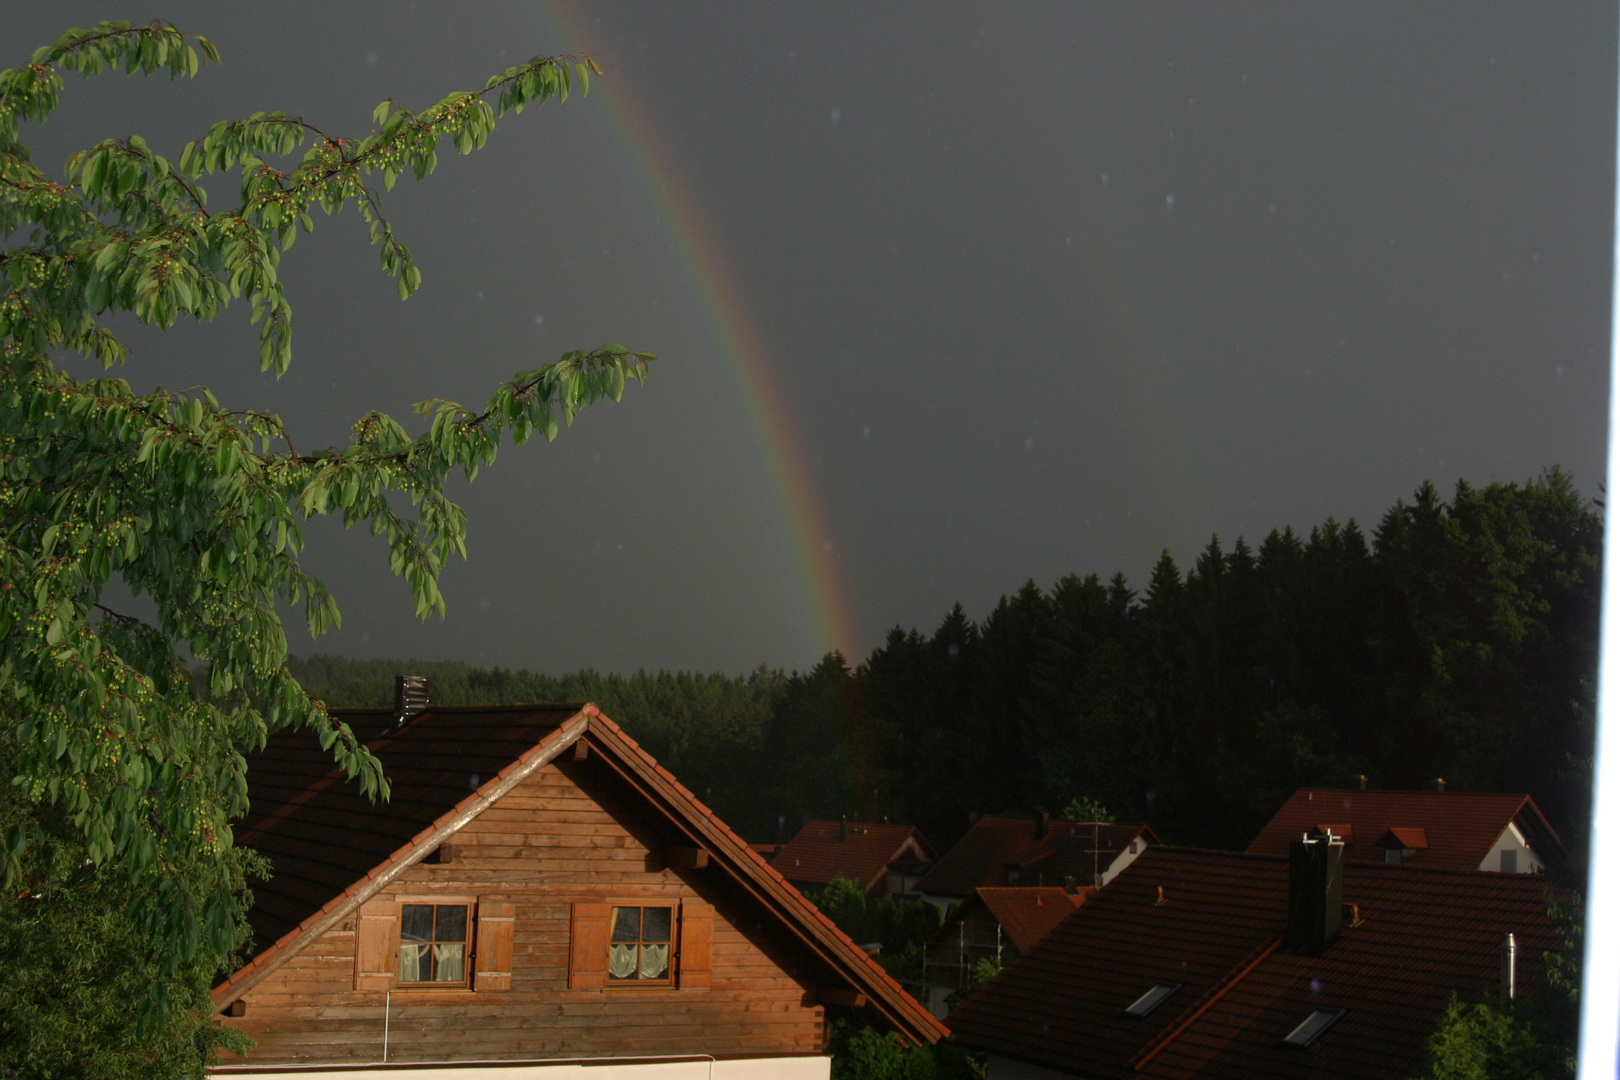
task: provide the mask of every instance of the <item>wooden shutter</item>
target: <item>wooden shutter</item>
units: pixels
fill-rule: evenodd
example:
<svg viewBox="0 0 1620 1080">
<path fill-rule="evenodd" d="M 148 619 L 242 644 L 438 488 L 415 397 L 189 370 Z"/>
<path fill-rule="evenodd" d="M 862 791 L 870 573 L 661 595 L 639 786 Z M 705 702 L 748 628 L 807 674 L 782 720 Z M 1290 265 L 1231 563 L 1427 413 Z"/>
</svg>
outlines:
<svg viewBox="0 0 1620 1080">
<path fill-rule="evenodd" d="M 513 945 L 514 905 L 508 902 L 480 901 L 477 911 L 474 988 L 479 991 L 510 991 Z"/>
<path fill-rule="evenodd" d="M 606 983 L 609 945 L 610 905 L 598 903 L 574 903 L 572 909 L 570 944 L 569 989 L 602 990 Z"/>
<path fill-rule="evenodd" d="M 681 945 L 677 975 L 679 987 L 683 989 L 707 988 L 711 985 L 713 961 L 714 908 L 708 904 L 686 900 L 681 906 Z"/>
<path fill-rule="evenodd" d="M 400 903 L 391 901 L 375 901 L 362 905 L 357 921 L 355 951 L 355 990 L 389 990 L 395 985 L 399 965 Z"/>
</svg>

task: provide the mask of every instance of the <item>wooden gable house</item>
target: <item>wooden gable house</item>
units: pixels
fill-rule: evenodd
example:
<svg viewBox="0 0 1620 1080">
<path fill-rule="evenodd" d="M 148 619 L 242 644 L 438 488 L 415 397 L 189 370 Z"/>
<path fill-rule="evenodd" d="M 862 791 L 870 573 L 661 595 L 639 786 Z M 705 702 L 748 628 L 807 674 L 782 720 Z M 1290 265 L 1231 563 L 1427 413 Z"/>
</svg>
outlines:
<svg viewBox="0 0 1620 1080">
<path fill-rule="evenodd" d="M 560 1063 L 609 1064 L 614 1075 L 660 1077 L 683 1059 L 726 1063 L 714 1076 L 827 1077 L 829 1021 L 845 1014 L 921 1043 L 936 1041 L 946 1029 L 620 728 L 591 705 L 339 711 L 383 763 L 393 789 L 388 803 L 368 802 L 308 734 L 281 733 L 249 761 L 251 812 L 237 838 L 270 858 L 275 876 L 255 889 L 255 954 L 213 993 L 220 1020 L 256 1039 L 255 1050 L 215 1071 L 256 1075 L 315 1065 L 408 1068 L 434 1062 L 433 1077 L 460 1075 L 459 1062 L 531 1063 L 533 1076 L 550 1075 Z"/>
</svg>

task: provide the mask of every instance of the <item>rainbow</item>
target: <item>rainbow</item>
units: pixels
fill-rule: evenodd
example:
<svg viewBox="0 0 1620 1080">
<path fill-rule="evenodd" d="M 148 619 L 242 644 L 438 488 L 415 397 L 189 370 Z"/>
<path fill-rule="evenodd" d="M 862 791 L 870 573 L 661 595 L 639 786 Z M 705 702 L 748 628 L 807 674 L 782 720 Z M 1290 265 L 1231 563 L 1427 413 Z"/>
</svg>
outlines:
<svg viewBox="0 0 1620 1080">
<path fill-rule="evenodd" d="M 544 25 L 547 53 L 590 52 L 611 76 L 593 84 L 588 100 L 639 179 L 658 222 L 687 273 L 682 275 L 703 317 L 714 346 L 730 374 L 735 399 L 761 455 L 786 547 L 790 549 L 817 659 L 834 648 L 853 664 L 861 657 L 854 608 L 835 561 L 832 523 L 807 464 L 809 459 L 773 370 L 770 350 L 696 198 L 682 181 L 683 172 L 659 136 L 656 124 L 635 93 L 632 80 L 617 70 L 606 50 L 594 47 L 589 25 L 568 0 L 537 0 L 534 9 Z"/>
</svg>

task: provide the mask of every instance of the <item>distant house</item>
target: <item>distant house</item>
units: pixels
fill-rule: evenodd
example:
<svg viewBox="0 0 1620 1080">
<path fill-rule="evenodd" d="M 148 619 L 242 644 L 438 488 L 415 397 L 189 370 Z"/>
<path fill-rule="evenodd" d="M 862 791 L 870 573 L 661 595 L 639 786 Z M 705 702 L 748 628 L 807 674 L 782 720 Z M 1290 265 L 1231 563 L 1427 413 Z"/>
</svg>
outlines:
<svg viewBox="0 0 1620 1080">
<path fill-rule="evenodd" d="M 1538 871 L 1566 856 L 1568 850 L 1529 795 L 1422 791 L 1385 791 L 1300 789 L 1284 805 L 1247 848 L 1249 853 L 1285 855 L 1290 842 L 1307 832 L 1329 828 L 1345 842 L 1345 858 L 1441 868 L 1523 873 Z"/>
<path fill-rule="evenodd" d="M 1072 888 L 1104 885 L 1157 840 L 1149 827 L 1139 824 L 1067 822 L 1042 814 L 1035 818 L 984 816 L 925 873 L 914 889 L 946 912 L 950 905 L 965 900 L 977 888 L 988 886 L 1066 886 Z"/>
<path fill-rule="evenodd" d="M 769 860 L 775 869 L 802 890 L 820 889 L 839 876 L 855 880 L 868 895 L 908 896 L 935 859 L 935 853 L 920 831 L 913 826 L 836 821 L 812 820 L 807 824 Z"/>
<path fill-rule="evenodd" d="M 1414 1071 L 1452 993 L 1475 1001 L 1540 978 L 1544 954 L 1559 944 L 1546 912 L 1544 883 L 1536 877 L 1342 861 L 1341 846 L 1318 837 L 1290 857 L 1152 848 L 1025 955 L 951 1013 L 948 1022 L 957 1041 L 989 1054 L 987 1080 L 1270 1078 L 1385 1080 Z"/>
<path fill-rule="evenodd" d="M 561 1063 L 589 1064 L 600 1079 L 685 1076 L 697 1060 L 716 1077 L 822 1078 L 829 1074 L 825 1048 L 833 1015 L 855 1016 L 917 1044 L 944 1036 L 939 1023 L 681 784 L 592 705 L 342 711 L 383 763 L 393 787 L 388 802 L 367 802 L 308 733 L 280 733 L 248 761 L 252 810 L 237 839 L 271 858 L 275 877 L 255 887 L 253 957 L 214 991 L 221 1020 L 258 1040 L 246 1061 L 220 1067 L 219 1073 L 270 1076 L 301 1066 L 348 1064 L 396 1071 L 434 1062 L 433 1080 L 495 1075 L 468 1062 L 516 1062 L 501 1077 L 550 1077 Z"/>
<path fill-rule="evenodd" d="M 1035 886 L 1027 887 L 981 887 L 957 907 L 926 945 L 920 978 L 927 989 L 925 1003 L 936 1016 L 943 1017 L 948 1010 L 948 999 L 971 988 L 975 965 L 982 960 L 993 960 L 997 967 L 1010 963 L 1034 947 L 1098 890 L 1086 887 L 1071 893 L 1059 886 Z"/>
</svg>

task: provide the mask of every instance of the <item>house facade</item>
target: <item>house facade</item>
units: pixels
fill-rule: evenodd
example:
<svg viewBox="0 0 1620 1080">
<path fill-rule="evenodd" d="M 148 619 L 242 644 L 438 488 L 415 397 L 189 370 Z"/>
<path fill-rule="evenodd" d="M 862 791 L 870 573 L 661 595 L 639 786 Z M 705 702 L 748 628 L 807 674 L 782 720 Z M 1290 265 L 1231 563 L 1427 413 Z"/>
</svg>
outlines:
<svg viewBox="0 0 1620 1080">
<path fill-rule="evenodd" d="M 255 1075 L 311 1065 L 384 1067 L 423 1076 L 542 1077 L 589 1065 L 595 1078 L 680 1076 L 701 1066 L 717 1075 L 825 1078 L 830 1020 L 843 1014 L 923 1043 L 941 1038 L 945 1029 L 761 858 L 604 715 L 590 706 L 428 709 L 409 717 L 382 710 L 343 713 L 356 732 L 382 732 L 369 742 L 393 783 L 391 800 L 373 805 L 361 798 L 309 736 L 281 734 L 248 764 L 253 811 L 238 838 L 271 858 L 276 876 L 255 891 L 256 955 L 214 991 L 220 1018 L 257 1041 L 249 1056 L 216 1071 Z M 478 1064 L 504 1062 L 499 1076 Z"/>
<path fill-rule="evenodd" d="M 987 1080 L 1181 1080 L 1192 1077 L 1244 1080 L 1383 1080 L 1412 1074 L 1453 993 L 1473 1002 L 1511 996 L 1541 977 L 1544 955 L 1558 948 L 1544 882 L 1534 876 L 1343 861 L 1343 844 L 1323 835 L 1296 841 L 1288 857 L 1152 848 L 1030 951 L 958 1007 L 947 1019 L 957 1040 L 989 1055 Z"/>
<path fill-rule="evenodd" d="M 935 1016 L 944 1018 L 952 1001 L 971 989 L 977 964 L 988 959 L 999 969 L 1032 949 L 1099 890 L 1083 887 L 1072 892 L 1057 886 L 981 887 L 955 909 L 925 945 L 921 976 L 925 1003 Z"/>
<path fill-rule="evenodd" d="M 1054 819 L 1043 813 L 1034 818 L 984 816 L 920 878 L 914 890 L 937 906 L 943 916 L 981 887 L 1059 886 L 1071 889 L 1104 886 L 1158 840 L 1147 825 L 1104 822 L 1073 822 Z"/>
<path fill-rule="evenodd" d="M 772 855 L 771 864 L 800 889 L 811 890 L 823 887 L 839 876 L 856 881 L 869 896 L 914 896 L 917 883 L 935 862 L 935 852 L 918 828 L 906 825 L 822 820 L 808 821 L 795 836 Z"/>
<path fill-rule="evenodd" d="M 1345 859 L 1511 873 L 1535 873 L 1568 855 L 1556 831 L 1528 795 L 1442 791 L 1377 791 L 1330 789 L 1301 789 L 1296 791 L 1246 849 L 1253 854 L 1286 855 L 1290 841 L 1309 831 L 1329 829 L 1345 843 Z"/>
</svg>

